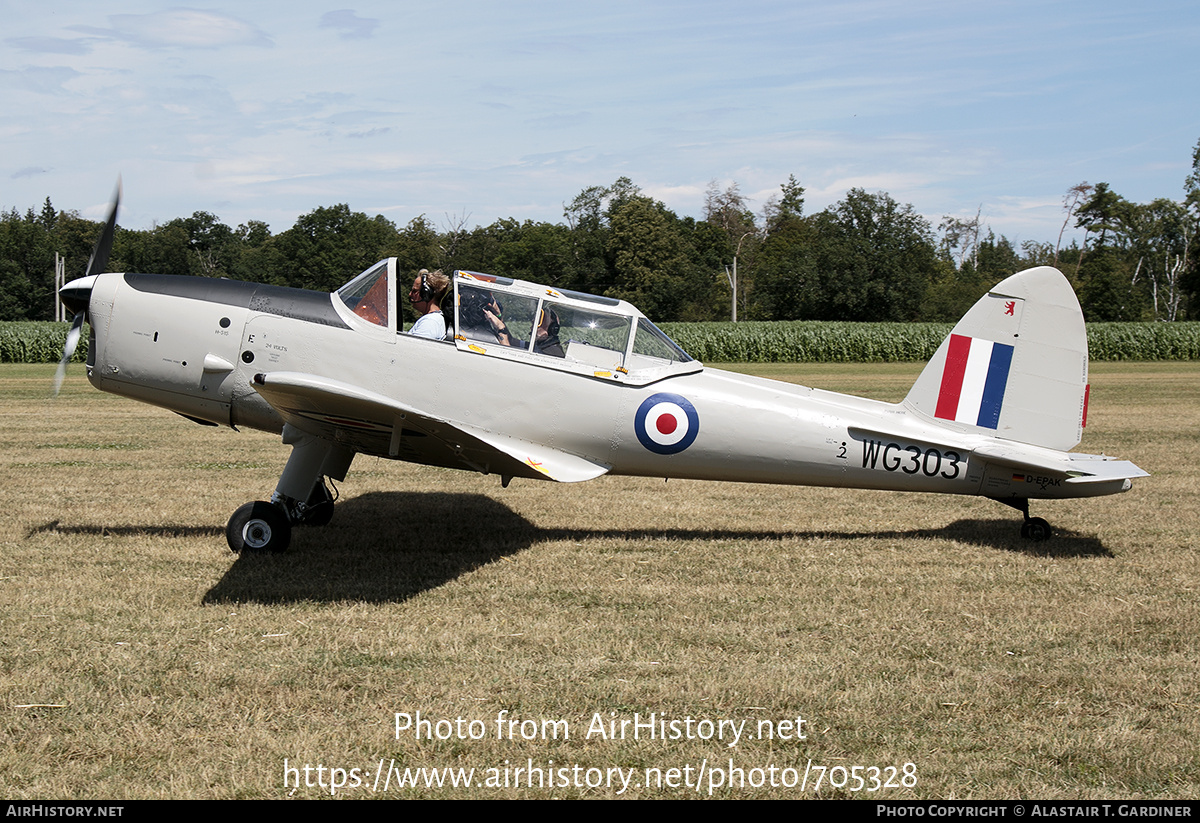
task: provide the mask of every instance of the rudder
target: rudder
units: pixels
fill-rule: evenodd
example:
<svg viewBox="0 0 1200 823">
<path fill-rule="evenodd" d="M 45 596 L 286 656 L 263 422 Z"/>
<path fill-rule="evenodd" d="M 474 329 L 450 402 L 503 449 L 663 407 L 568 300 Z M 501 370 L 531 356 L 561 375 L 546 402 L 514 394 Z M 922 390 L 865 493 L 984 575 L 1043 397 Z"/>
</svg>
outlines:
<svg viewBox="0 0 1200 823">
<path fill-rule="evenodd" d="M 995 286 L 968 311 L 940 346 L 906 397 L 903 405 L 920 415 L 938 422 L 1007 439 L 1065 451 L 1079 444 L 1086 415 L 1088 355 L 1086 331 L 1079 302 L 1069 282 L 1056 268 L 1040 267 L 1016 273 Z"/>
</svg>

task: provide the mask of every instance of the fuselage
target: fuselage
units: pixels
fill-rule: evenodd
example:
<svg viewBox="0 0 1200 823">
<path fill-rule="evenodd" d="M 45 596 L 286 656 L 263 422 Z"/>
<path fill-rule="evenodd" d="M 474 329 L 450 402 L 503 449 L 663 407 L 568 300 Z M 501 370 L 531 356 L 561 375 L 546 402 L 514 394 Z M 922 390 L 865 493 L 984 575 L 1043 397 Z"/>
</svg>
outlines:
<svg viewBox="0 0 1200 823">
<path fill-rule="evenodd" d="M 416 337 L 365 322 L 330 294 L 231 281 L 154 275 L 102 274 L 94 279 L 88 310 L 93 329 L 87 375 L 96 388 L 171 409 L 196 421 L 279 432 L 284 425 L 279 413 L 253 388 L 254 375 L 275 372 L 304 373 L 360 387 L 452 422 L 538 444 L 608 466 L 611 474 L 972 494 L 996 497 L 1076 497 L 1120 492 L 1120 481 L 1071 487 L 1060 477 L 1028 475 L 971 454 L 986 438 L 929 422 L 905 407 L 699 366 L 657 378 L 622 382 L 622 376 L 564 370 L 562 362 L 533 355 L 518 359 L 490 356 L 484 348 Z M 342 444 L 357 452 L 434 463 L 421 455 L 381 448 L 379 433 L 365 430 Z"/>
</svg>

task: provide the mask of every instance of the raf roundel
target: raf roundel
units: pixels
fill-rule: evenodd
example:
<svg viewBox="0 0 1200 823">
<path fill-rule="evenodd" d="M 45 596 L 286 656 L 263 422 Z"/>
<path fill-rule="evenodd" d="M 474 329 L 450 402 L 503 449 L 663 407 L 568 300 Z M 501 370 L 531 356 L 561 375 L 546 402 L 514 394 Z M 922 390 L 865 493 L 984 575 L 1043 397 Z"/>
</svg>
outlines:
<svg viewBox="0 0 1200 823">
<path fill-rule="evenodd" d="M 658 454 L 667 455 L 682 452 L 694 442 L 699 432 L 699 418 L 694 406 L 682 396 L 668 393 L 658 393 L 646 399 L 639 408 L 635 416 L 634 427 L 639 442 L 647 449 Z"/>
</svg>

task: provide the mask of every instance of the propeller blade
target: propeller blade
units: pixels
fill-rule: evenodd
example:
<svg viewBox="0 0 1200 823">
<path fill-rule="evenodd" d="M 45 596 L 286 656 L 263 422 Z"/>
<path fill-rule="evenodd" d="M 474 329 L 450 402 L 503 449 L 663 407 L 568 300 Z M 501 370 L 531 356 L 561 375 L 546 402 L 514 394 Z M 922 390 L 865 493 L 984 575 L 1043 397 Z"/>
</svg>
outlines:
<svg viewBox="0 0 1200 823">
<path fill-rule="evenodd" d="M 122 191 L 121 181 L 119 176 L 113 197 L 109 214 L 103 232 L 97 240 L 84 276 L 102 273 L 107 265 L 112 246 L 115 231 L 116 219 Z"/>
<path fill-rule="evenodd" d="M 117 214 L 122 192 L 121 178 L 118 178 L 109 213 L 103 230 L 95 245 L 84 276 L 65 285 L 59 292 L 59 299 L 76 314 L 67 335 L 62 358 L 56 371 L 53 395 L 58 396 L 65 376 L 67 365 L 76 350 L 81 334 L 81 329 L 86 317 L 92 287 L 96 278 L 107 266 L 114 239 Z"/>
<path fill-rule="evenodd" d="M 66 371 L 67 364 L 73 355 L 79 341 L 85 316 L 85 311 L 80 311 L 75 314 L 71 327 L 68 332 L 64 348 L 64 352 L 55 375 L 54 390 L 54 395 L 58 397 Z"/>
</svg>

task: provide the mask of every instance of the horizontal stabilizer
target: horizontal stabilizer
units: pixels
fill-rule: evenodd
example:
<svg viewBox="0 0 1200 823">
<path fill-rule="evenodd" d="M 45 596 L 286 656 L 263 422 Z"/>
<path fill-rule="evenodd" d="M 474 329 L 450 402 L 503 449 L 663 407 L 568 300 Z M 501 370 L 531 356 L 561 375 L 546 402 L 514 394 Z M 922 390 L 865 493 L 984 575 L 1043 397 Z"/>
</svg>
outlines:
<svg viewBox="0 0 1200 823">
<path fill-rule="evenodd" d="M 1079 454 L 1023 449 L 997 441 L 974 449 L 970 454 L 988 462 L 1028 472 L 1064 475 L 1067 483 L 1080 484 L 1146 477 L 1148 473 L 1129 461 L 1116 459 L 1103 455 Z"/>
<path fill-rule="evenodd" d="M 1069 472 L 1081 471 L 1086 473 L 1078 476 L 1072 476 L 1065 482 L 1077 484 L 1100 482 L 1119 479 L 1131 479 L 1149 476 L 1149 473 L 1141 469 L 1130 461 L 1114 459 L 1101 455 L 1071 455 L 1073 468 Z"/>
</svg>

